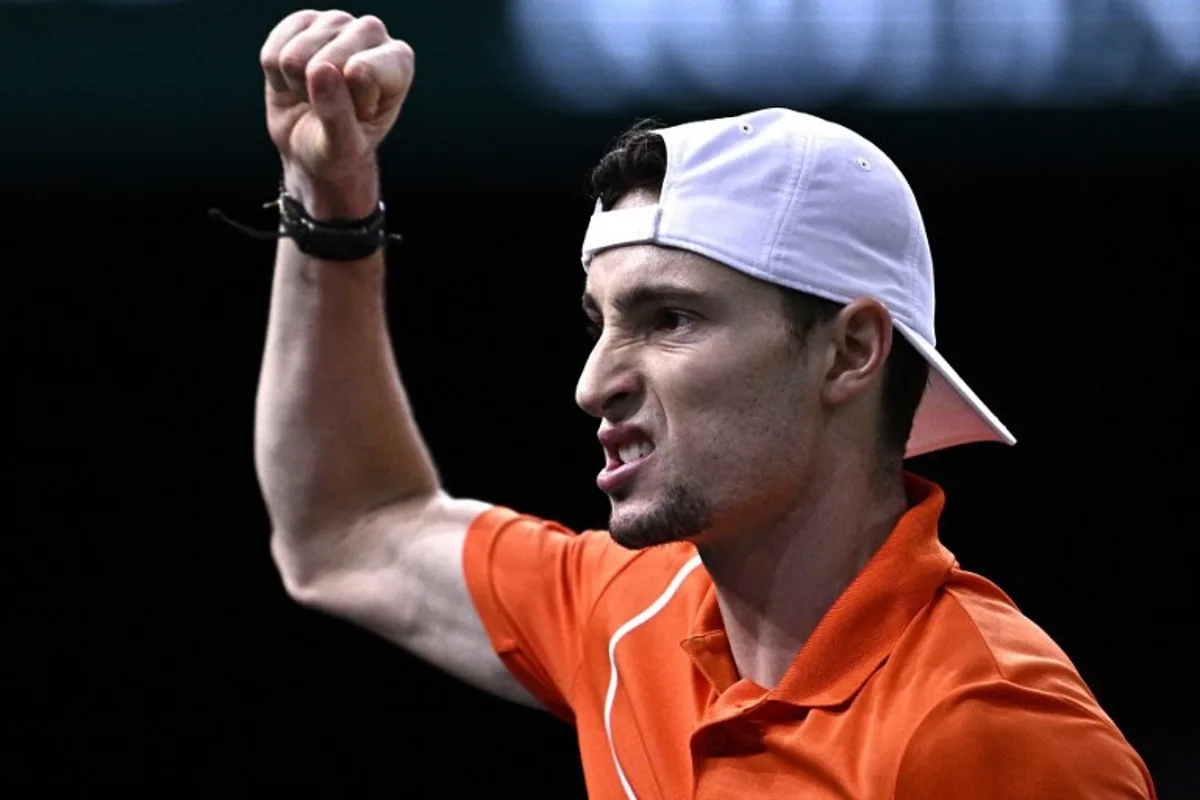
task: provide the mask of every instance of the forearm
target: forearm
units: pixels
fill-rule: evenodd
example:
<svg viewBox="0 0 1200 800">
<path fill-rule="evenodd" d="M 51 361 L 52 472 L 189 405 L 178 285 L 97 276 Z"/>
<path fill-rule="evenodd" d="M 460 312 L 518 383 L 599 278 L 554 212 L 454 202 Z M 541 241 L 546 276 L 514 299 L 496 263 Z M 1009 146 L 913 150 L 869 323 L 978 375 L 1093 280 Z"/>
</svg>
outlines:
<svg viewBox="0 0 1200 800">
<path fill-rule="evenodd" d="M 378 253 L 358 263 L 323 262 L 301 253 L 289 239 L 281 239 L 278 249 L 265 350 L 257 399 L 255 437 L 256 464 L 267 507 L 277 534 L 293 537 L 344 526 L 369 511 L 394 502 L 432 492 L 438 487 L 436 472 L 415 424 L 397 370 L 385 322 L 383 257 Z M 373 205 L 374 187 L 330 204 L 329 193 L 289 183 L 289 190 L 300 196 L 314 216 L 354 216 Z"/>
</svg>

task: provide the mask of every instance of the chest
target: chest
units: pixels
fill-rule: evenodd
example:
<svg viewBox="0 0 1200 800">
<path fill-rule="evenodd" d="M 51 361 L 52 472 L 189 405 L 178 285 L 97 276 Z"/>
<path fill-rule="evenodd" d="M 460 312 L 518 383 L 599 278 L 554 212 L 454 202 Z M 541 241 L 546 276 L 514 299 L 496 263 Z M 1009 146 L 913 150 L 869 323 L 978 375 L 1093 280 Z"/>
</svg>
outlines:
<svg viewBox="0 0 1200 800">
<path fill-rule="evenodd" d="M 886 708 L 867 690 L 843 708 L 807 709 L 772 699 L 757 687 L 741 680 L 719 693 L 681 643 L 689 628 L 685 603 L 680 610 L 666 611 L 639 625 L 624 628 L 609 621 L 605 634 L 588 636 L 590 650 L 576 681 L 573 702 L 590 798 L 723 798 L 734 797 L 889 798 L 903 740 L 897 725 L 889 725 Z"/>
</svg>

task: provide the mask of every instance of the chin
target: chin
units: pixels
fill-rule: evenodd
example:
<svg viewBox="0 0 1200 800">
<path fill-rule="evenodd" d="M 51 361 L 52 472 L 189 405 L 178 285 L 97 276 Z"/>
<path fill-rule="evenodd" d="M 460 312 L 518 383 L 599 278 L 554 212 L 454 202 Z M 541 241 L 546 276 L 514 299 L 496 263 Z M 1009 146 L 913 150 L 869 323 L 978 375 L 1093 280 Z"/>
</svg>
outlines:
<svg viewBox="0 0 1200 800">
<path fill-rule="evenodd" d="M 710 504 L 699 493 L 680 486 L 671 486 L 660 497 L 652 500 L 637 500 L 631 497 L 613 497 L 609 526 L 609 532 L 615 542 L 625 548 L 636 550 L 691 539 L 710 527 L 712 516 Z"/>
</svg>

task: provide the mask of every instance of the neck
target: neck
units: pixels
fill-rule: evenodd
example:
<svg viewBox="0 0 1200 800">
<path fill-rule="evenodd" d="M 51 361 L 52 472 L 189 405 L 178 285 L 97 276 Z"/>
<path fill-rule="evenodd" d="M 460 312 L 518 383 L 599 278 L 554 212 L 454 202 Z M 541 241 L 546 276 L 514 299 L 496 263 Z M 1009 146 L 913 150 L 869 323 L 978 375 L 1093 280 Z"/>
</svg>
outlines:
<svg viewBox="0 0 1200 800">
<path fill-rule="evenodd" d="M 815 478 L 773 518 L 714 542 L 698 542 L 698 550 L 713 581 L 734 662 L 741 676 L 769 689 L 776 686 L 822 617 L 882 544 L 908 506 L 902 476 L 898 471 L 882 479 L 874 469 L 846 468 L 833 470 Z"/>
</svg>

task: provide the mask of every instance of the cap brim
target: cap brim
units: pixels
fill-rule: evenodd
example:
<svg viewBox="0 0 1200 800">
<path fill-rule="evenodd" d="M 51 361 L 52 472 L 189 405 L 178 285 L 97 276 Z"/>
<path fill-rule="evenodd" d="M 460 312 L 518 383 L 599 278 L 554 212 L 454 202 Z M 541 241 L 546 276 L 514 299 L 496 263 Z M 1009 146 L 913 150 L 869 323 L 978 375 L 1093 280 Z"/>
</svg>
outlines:
<svg viewBox="0 0 1200 800">
<path fill-rule="evenodd" d="M 902 322 L 893 319 L 894 326 L 931 366 L 929 383 L 916 413 L 905 456 L 910 457 L 966 443 L 991 441 L 1011 445 L 1017 440 L 932 345 Z"/>
</svg>

